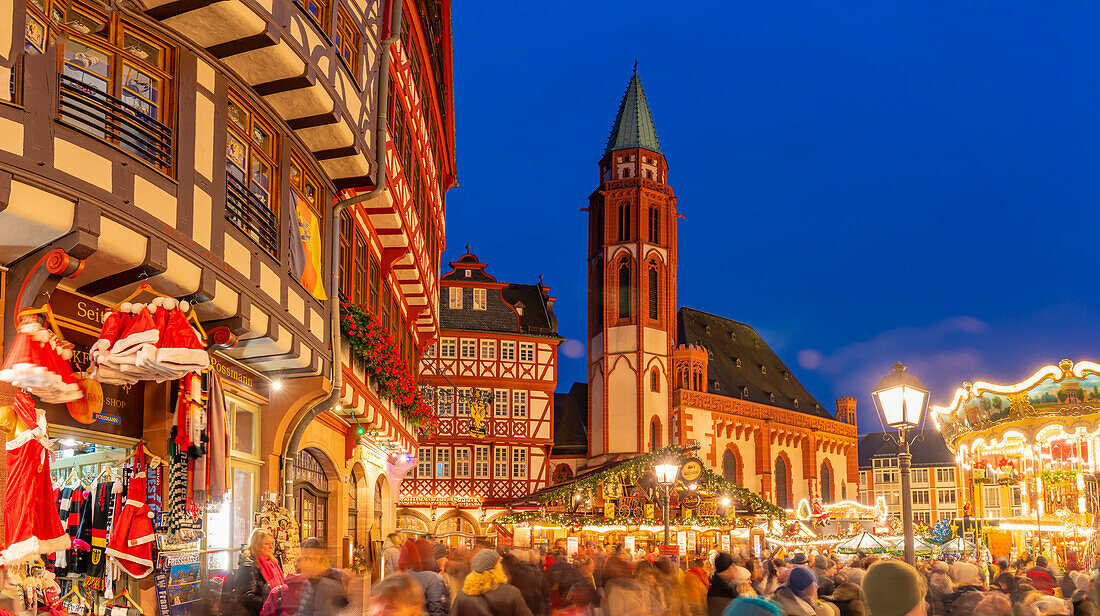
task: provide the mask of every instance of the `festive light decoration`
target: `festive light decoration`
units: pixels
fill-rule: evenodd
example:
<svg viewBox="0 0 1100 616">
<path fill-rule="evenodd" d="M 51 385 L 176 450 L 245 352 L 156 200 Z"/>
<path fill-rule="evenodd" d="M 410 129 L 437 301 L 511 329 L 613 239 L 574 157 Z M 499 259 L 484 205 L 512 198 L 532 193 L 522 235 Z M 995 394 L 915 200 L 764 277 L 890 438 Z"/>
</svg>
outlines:
<svg viewBox="0 0 1100 616">
<path fill-rule="evenodd" d="M 603 496 L 598 492 L 601 485 L 616 483 L 620 480 L 633 484 L 653 469 L 655 462 L 666 456 L 675 458 L 681 463 L 699 450 L 699 444 L 694 442 L 687 445 L 670 445 L 658 450 L 646 453 L 599 471 L 585 475 L 581 478 L 546 491 L 538 496 L 537 501 L 542 504 L 558 503 L 567 504 L 572 503 L 575 494 L 579 494 L 587 501 Z M 712 495 L 729 497 L 754 514 L 781 519 L 785 518 L 786 512 L 781 508 L 767 501 L 759 495 L 728 481 L 708 468 L 704 468 L 703 475 L 697 482 L 700 489 Z"/>
<path fill-rule="evenodd" d="M 363 364 L 366 373 L 375 383 L 380 397 L 391 401 L 404 418 L 423 436 L 429 436 L 435 433 L 438 422 L 432 407 L 424 400 L 412 374 L 402 359 L 395 343 L 389 333 L 364 306 L 341 302 L 341 331 L 351 354 Z"/>
<path fill-rule="evenodd" d="M 878 496 L 874 506 L 864 505 L 855 501 L 843 501 L 831 504 L 823 504 L 816 500 L 811 506 L 807 499 L 802 499 L 796 509 L 796 517 L 801 521 L 817 520 L 826 521 L 830 519 L 848 519 L 871 518 L 881 523 L 885 522 L 889 514 L 886 501 L 884 496 Z"/>
</svg>

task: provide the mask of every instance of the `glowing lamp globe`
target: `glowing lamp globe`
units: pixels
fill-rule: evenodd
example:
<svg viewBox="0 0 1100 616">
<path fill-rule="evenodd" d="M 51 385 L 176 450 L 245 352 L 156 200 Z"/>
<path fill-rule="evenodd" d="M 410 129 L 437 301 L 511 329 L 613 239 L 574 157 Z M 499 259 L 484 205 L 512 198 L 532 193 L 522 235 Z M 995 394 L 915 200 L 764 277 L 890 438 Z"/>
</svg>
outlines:
<svg viewBox="0 0 1100 616">
<path fill-rule="evenodd" d="M 654 468 L 657 481 L 662 485 L 671 485 L 675 480 L 680 466 L 667 460 L 659 464 L 656 464 Z"/>
<path fill-rule="evenodd" d="M 906 366 L 899 361 L 893 367 L 893 373 L 882 378 L 876 387 L 871 393 L 883 421 L 889 427 L 895 429 L 907 429 L 919 426 L 929 392 L 918 378 L 906 372 Z"/>
</svg>

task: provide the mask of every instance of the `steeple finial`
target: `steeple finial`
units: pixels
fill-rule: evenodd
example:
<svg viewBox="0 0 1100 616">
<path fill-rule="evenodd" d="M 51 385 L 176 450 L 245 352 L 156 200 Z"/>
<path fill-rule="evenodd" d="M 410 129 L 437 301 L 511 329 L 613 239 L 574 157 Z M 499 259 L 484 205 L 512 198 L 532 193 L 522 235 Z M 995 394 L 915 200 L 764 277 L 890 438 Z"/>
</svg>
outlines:
<svg viewBox="0 0 1100 616">
<path fill-rule="evenodd" d="M 634 75 L 637 75 L 638 67 L 638 62 L 637 58 L 635 58 L 633 66 L 633 71 Z"/>
<path fill-rule="evenodd" d="M 471 250 L 470 244 L 467 242 L 465 246 L 466 253 L 469 254 Z"/>
</svg>

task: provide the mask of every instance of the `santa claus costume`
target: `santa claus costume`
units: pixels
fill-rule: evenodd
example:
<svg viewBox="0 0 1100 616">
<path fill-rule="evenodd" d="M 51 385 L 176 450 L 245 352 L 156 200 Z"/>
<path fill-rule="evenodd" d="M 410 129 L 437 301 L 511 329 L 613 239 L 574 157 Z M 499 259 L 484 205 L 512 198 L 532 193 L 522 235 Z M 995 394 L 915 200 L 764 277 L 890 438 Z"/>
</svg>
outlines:
<svg viewBox="0 0 1100 616">
<path fill-rule="evenodd" d="M 15 416 L 28 428 L 6 443 L 7 478 L 4 502 L 5 534 L 6 547 L 0 553 L 4 565 L 9 566 L 37 558 L 42 554 L 71 548 L 71 539 L 62 525 L 58 515 L 56 491 L 51 482 L 46 418 L 43 411 L 36 409 L 29 394 L 19 391 L 11 408 Z"/>
<path fill-rule="evenodd" d="M 146 577 L 153 569 L 152 551 L 155 538 L 152 520 L 153 514 L 147 504 L 146 468 L 143 442 L 139 442 L 136 449 L 132 474 L 130 478 L 125 502 L 121 511 L 116 513 L 106 553 L 116 564 L 133 577 L 138 579 Z M 159 464 L 159 460 L 154 459 L 154 463 Z"/>
</svg>

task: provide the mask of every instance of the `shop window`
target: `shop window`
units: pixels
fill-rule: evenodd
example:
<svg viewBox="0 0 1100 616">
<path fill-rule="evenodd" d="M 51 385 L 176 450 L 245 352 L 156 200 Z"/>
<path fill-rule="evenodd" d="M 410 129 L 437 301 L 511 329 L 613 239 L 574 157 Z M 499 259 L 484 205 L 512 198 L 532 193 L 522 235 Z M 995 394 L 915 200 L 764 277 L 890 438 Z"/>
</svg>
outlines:
<svg viewBox="0 0 1100 616">
<path fill-rule="evenodd" d="M 257 456 L 256 439 L 258 432 L 259 407 L 229 394 L 224 395 L 227 415 L 230 419 L 232 426 L 232 437 L 231 448 L 234 453 L 243 454 L 249 456 Z"/>
<path fill-rule="evenodd" d="M 416 515 L 402 514 L 396 517 L 397 527 L 398 530 L 409 532 L 422 535 L 427 533 L 427 527 L 425 522 Z"/>
<path fill-rule="evenodd" d="M 278 205 L 276 187 L 278 153 L 276 135 L 270 123 L 262 118 L 254 108 L 244 102 L 244 98 L 231 94 L 227 106 L 227 175 L 226 218 L 274 257 L 278 246 Z"/>
<path fill-rule="evenodd" d="M 355 80 L 359 80 L 359 62 L 361 46 L 361 38 L 359 30 L 350 14 L 343 6 L 339 5 L 337 11 L 335 38 L 335 46 L 339 56 Z"/>
<path fill-rule="evenodd" d="M 307 449 L 299 452 L 295 462 L 295 493 L 298 518 L 300 525 L 302 538 L 316 537 L 324 542 L 327 537 L 327 517 L 326 512 L 329 489 L 328 479 L 318 457 L 311 451 Z"/>
<path fill-rule="evenodd" d="M 34 53 L 45 53 L 51 38 L 57 36 L 60 59 L 58 119 L 66 124 L 123 150 L 164 172 L 169 172 L 172 166 L 173 138 L 170 96 L 172 91 L 175 49 L 116 12 L 104 14 L 97 7 L 63 0 L 34 0 L 27 6 L 24 49 Z"/>
</svg>

